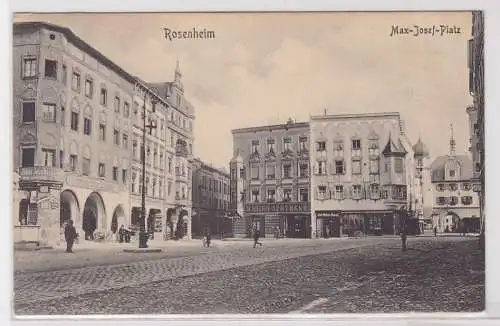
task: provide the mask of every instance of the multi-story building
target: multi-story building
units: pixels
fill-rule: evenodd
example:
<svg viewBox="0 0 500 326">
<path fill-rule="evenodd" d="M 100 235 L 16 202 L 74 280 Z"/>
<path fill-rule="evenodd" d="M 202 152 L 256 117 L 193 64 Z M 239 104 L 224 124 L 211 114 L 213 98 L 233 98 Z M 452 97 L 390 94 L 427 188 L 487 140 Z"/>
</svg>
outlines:
<svg viewBox="0 0 500 326">
<path fill-rule="evenodd" d="M 479 193 L 480 206 L 481 234 L 483 235 L 485 227 L 484 218 L 485 192 L 484 183 L 485 185 L 485 171 L 484 162 L 485 149 L 484 116 L 484 16 L 482 11 L 474 11 L 472 14 L 472 39 L 469 40 L 468 57 L 469 79 L 469 91 L 473 99 L 473 105 L 467 108 L 467 112 L 469 116 L 470 130 L 470 139 L 473 164 L 474 184 L 474 191 Z M 482 235 L 481 239 L 483 242 L 484 238 Z"/>
<path fill-rule="evenodd" d="M 222 233 L 226 235 L 232 235 L 232 222 L 229 218 L 229 202 L 230 198 L 229 194 L 230 180 L 228 171 L 213 166 L 204 162 L 199 159 L 195 159 L 193 163 L 192 184 L 193 185 L 192 192 L 193 211 L 192 222 L 192 235 L 200 237 L 207 231 L 214 235 L 218 235 Z"/>
<path fill-rule="evenodd" d="M 233 130 L 233 158 L 230 164 L 230 176 L 231 180 L 230 193 L 231 210 L 236 211 L 233 230 L 235 236 L 239 237 L 250 236 L 253 229 L 259 229 L 262 236 L 273 236 L 278 227 L 281 235 L 289 237 L 298 237 L 305 238 L 311 236 L 311 223 L 309 190 L 310 186 L 309 163 L 309 123 L 296 123 L 290 119 L 286 124 L 254 127 Z"/>
<path fill-rule="evenodd" d="M 147 188 L 146 206 L 151 216 L 163 216 L 164 224 L 148 219 L 150 231 L 154 223 L 165 225 L 160 232 L 166 233 L 166 210 L 175 207 L 182 217 L 185 228 L 190 230 L 190 178 L 161 172 L 169 169 L 167 157 L 175 164 L 189 168 L 191 154 L 193 109 L 183 96 L 179 69 L 176 70 L 174 82 L 160 85 L 149 85 L 132 76 L 66 28 L 42 22 L 14 23 L 13 52 L 13 127 L 14 169 L 19 172 L 19 213 L 14 215 L 15 229 L 15 240 L 34 240 L 53 244 L 60 238 L 60 228 L 67 219 L 72 219 L 82 239 L 93 238 L 95 232 L 112 235 L 120 225 L 138 224 L 134 207 L 140 206 L 137 195 L 141 189 L 138 184 L 140 167 L 137 145 L 142 143 L 141 131 L 142 104 L 151 110 L 151 102 L 157 102 L 159 118 L 155 123 L 157 127 L 147 135 Z M 187 194 L 185 198 L 170 196 L 171 188 Z"/>
<path fill-rule="evenodd" d="M 437 157 L 432 163 L 430 167 L 433 197 L 433 225 L 437 230 L 437 232 L 462 232 L 464 227 L 467 232 L 478 232 L 480 229 L 480 203 L 478 193 L 473 191 L 473 183 L 475 179 L 473 171 L 473 161 L 466 155 L 456 155 L 455 150 L 455 141 L 452 130 L 452 135 L 450 139 L 450 154 Z"/>
<path fill-rule="evenodd" d="M 322 116 L 311 116 L 311 123 L 311 192 L 312 196 L 311 207 L 313 234 L 318 237 L 339 237 L 354 231 L 359 231 L 369 234 L 390 234 L 399 233 L 413 207 L 415 196 L 415 167 L 412 147 L 406 135 L 403 121 L 398 113 L 355 114 L 349 115 L 328 115 L 326 113 Z"/>
</svg>

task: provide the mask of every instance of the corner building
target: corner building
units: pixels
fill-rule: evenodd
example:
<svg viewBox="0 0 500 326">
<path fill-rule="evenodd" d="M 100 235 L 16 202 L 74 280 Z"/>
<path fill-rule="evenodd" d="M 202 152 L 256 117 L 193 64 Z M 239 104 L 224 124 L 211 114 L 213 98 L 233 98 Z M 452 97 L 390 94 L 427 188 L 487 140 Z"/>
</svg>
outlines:
<svg viewBox="0 0 500 326">
<path fill-rule="evenodd" d="M 180 72 L 177 68 L 174 83 L 163 83 L 170 93 L 163 93 L 129 74 L 66 28 L 44 22 L 14 23 L 13 32 L 13 160 L 15 172 L 20 175 L 15 205 L 19 210 L 14 216 L 14 241 L 34 241 L 53 245 L 61 238 L 61 227 L 70 217 L 82 239 L 91 240 L 98 234 L 106 239 L 111 239 L 120 225 L 131 226 L 139 222 L 133 218 L 139 188 L 137 184 L 138 158 L 136 145 L 138 130 L 142 125 L 138 116 L 142 115 L 143 93 L 149 93 L 149 98 L 158 97 L 160 119 L 153 135 L 148 135 L 147 146 L 151 148 L 147 164 L 148 182 L 147 210 L 164 223 L 148 218 L 148 230 L 167 234 L 167 210 L 175 208 L 183 214 L 187 230 L 190 223 L 190 196 L 174 197 L 173 192 L 182 189 L 178 184 L 185 184 L 185 194 L 190 194 L 190 179 L 186 175 L 184 183 L 176 174 L 163 174 L 162 170 L 168 170 L 168 157 L 175 165 L 185 161 L 186 174 L 189 168 L 192 145 L 192 125 L 194 110 L 184 99 L 180 81 Z M 154 223 L 162 226 L 152 230 Z M 145 103 L 150 111 L 150 103 Z M 174 185 L 168 189 L 169 182 Z"/>
<path fill-rule="evenodd" d="M 272 237 L 277 227 L 279 227 L 281 235 L 286 237 L 305 238 L 311 237 L 311 226 L 309 185 L 309 123 L 297 123 L 290 120 L 285 124 L 254 127 L 233 130 L 233 158 L 230 164 L 230 176 L 231 180 L 230 193 L 231 208 L 236 211 L 238 218 L 234 218 L 233 232 L 235 237 L 250 237 L 253 229 L 260 230 L 261 236 Z"/>
<path fill-rule="evenodd" d="M 405 133 L 404 124 L 398 113 L 380 113 L 376 114 L 338 115 L 311 116 L 311 155 L 310 159 L 312 168 L 311 185 L 312 202 L 311 206 L 313 237 L 340 237 L 359 230 L 367 234 L 398 234 L 411 208 L 414 198 L 415 170 L 412 147 Z"/>
</svg>

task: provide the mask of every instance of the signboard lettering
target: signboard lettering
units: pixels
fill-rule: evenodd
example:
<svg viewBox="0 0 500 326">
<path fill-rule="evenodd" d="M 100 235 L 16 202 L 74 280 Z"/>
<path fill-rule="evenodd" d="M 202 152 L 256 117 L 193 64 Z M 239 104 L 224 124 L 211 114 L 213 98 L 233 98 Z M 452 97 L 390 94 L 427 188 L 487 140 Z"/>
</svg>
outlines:
<svg viewBox="0 0 500 326">
<path fill-rule="evenodd" d="M 282 202 L 280 203 L 257 203 L 247 204 L 245 207 L 245 211 L 248 213 L 310 213 L 310 207 L 309 203 L 305 202 L 296 203 L 290 202 Z"/>
</svg>

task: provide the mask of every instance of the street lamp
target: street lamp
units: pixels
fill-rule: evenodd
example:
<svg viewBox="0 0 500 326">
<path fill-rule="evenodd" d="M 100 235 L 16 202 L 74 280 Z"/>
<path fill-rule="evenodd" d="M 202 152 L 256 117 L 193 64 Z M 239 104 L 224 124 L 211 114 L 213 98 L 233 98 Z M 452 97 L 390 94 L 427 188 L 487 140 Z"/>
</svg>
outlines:
<svg viewBox="0 0 500 326">
<path fill-rule="evenodd" d="M 151 99 L 152 107 L 152 111 L 148 118 L 151 122 L 147 124 L 146 109 L 146 98 L 147 94 L 144 90 L 143 105 L 143 110 L 142 114 L 143 124 L 142 143 L 141 152 L 142 174 L 141 209 L 141 217 L 139 235 L 139 248 L 148 248 L 147 242 L 148 240 L 148 236 L 146 230 L 146 186 L 145 182 L 146 178 L 146 157 L 145 153 L 146 149 L 146 127 L 151 131 L 157 127 L 155 123 L 158 117 L 155 111 L 155 106 L 157 102 L 153 96 Z"/>
</svg>

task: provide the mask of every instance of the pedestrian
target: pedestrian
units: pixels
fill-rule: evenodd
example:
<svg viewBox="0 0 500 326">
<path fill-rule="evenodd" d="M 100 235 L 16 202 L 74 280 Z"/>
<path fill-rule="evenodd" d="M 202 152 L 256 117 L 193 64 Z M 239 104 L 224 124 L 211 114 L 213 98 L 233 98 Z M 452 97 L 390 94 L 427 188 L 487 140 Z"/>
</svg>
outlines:
<svg viewBox="0 0 500 326">
<path fill-rule="evenodd" d="M 125 230 L 124 225 L 121 225 L 120 229 L 119 230 L 119 242 L 122 243 L 123 243 L 125 239 L 124 240 L 125 236 Z"/>
<path fill-rule="evenodd" d="M 262 243 L 258 241 L 260 236 L 260 231 L 256 229 L 254 231 L 254 243 L 253 248 L 255 248 L 258 243 L 261 247 L 262 245 Z"/>
<path fill-rule="evenodd" d="M 210 247 L 211 239 L 211 235 L 210 231 L 207 231 L 206 234 L 206 244 L 208 248 Z"/>
<path fill-rule="evenodd" d="M 277 238 L 278 240 L 281 236 L 281 231 L 279 226 L 276 227 Z"/>
<path fill-rule="evenodd" d="M 69 253 L 73 253 L 72 249 L 74 242 L 78 237 L 78 235 L 74 226 L 73 225 L 73 221 L 69 220 L 65 228 L 65 238 L 67 245 L 66 252 Z"/>
<path fill-rule="evenodd" d="M 435 226 L 434 229 L 434 236 L 437 236 L 437 226 Z"/>
<path fill-rule="evenodd" d="M 401 233 L 402 249 L 403 252 L 407 251 L 407 233 L 405 228 L 404 227 Z"/>
</svg>

